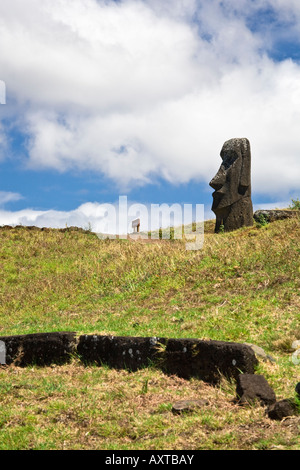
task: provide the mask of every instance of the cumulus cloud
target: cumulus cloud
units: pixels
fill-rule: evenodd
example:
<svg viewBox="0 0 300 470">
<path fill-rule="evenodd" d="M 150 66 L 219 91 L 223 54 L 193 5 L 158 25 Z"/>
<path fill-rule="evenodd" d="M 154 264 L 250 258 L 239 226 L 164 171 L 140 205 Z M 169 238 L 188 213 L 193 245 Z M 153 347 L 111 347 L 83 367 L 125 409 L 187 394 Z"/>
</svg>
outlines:
<svg viewBox="0 0 300 470">
<path fill-rule="evenodd" d="M 248 137 L 252 146 L 253 192 L 281 197 L 299 188 L 300 166 L 300 146 L 298 124 L 300 120 L 300 65 L 292 60 L 277 62 L 269 55 L 275 41 L 274 31 L 287 35 L 279 25 L 290 24 L 290 36 L 294 39 L 300 22 L 300 3 L 292 0 L 235 1 L 153 0 L 144 1 L 126 0 L 122 2 L 87 0 L 26 0 L 12 0 L 0 4 L 0 68 L 7 86 L 7 103 L 4 112 L 14 116 L 18 127 L 27 137 L 27 167 L 62 171 L 91 169 L 110 178 L 122 189 L 127 189 L 133 183 L 142 185 L 161 177 L 172 183 L 183 183 L 193 179 L 208 182 L 220 164 L 219 152 L 224 141 L 232 137 Z M 251 28 L 251 22 L 262 9 L 273 15 L 270 27 Z"/>
<path fill-rule="evenodd" d="M 17 201 L 21 199 L 22 199 L 22 195 L 21 195 L 18 193 L 2 191 L 0 191 L 0 207 L 2 207 L 9 202 Z"/>
<path fill-rule="evenodd" d="M 76 209 L 72 211 L 58 211 L 54 210 L 40 211 L 32 209 L 25 209 L 17 211 L 0 210 L 0 225 L 9 225 L 13 226 L 20 225 L 29 226 L 33 225 L 37 227 L 64 228 L 74 226 L 92 230 L 96 232 L 107 233 L 116 233 L 116 226 L 113 232 L 109 231 L 114 221 L 109 216 L 106 206 L 98 203 L 87 203 L 80 206 Z M 111 205 L 112 209 L 115 206 Z"/>
</svg>

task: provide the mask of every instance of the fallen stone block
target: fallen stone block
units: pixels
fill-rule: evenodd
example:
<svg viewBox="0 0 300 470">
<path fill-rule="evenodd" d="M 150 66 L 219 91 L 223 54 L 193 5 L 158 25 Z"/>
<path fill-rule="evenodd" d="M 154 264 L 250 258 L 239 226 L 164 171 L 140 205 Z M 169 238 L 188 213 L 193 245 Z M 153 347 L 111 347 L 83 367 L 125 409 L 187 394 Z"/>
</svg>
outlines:
<svg viewBox="0 0 300 470">
<path fill-rule="evenodd" d="M 121 337 L 90 335 L 82 335 L 77 337 L 75 332 L 54 332 L 0 337 L 1 346 L 0 355 L 1 363 L 23 366 L 31 364 L 41 365 L 60 364 L 68 362 L 75 353 L 84 363 L 104 364 L 117 369 L 126 369 L 133 371 L 153 365 L 169 375 L 175 375 L 187 379 L 194 377 L 212 384 L 218 384 L 222 376 L 236 379 L 240 373 L 254 374 L 255 368 L 258 362 L 252 348 L 244 344 L 216 341 L 206 341 L 195 339 L 172 339 L 153 337 Z"/>
<path fill-rule="evenodd" d="M 193 339 L 168 339 L 167 346 L 162 361 L 161 366 L 162 370 L 169 374 L 175 374 L 183 378 L 188 379 L 192 377 L 198 378 L 209 383 L 218 384 L 222 376 L 231 379 L 236 379 L 241 372 L 246 373 L 253 374 L 258 361 L 252 349 L 246 345 L 237 343 L 218 341 L 208 341 Z"/>
<path fill-rule="evenodd" d="M 238 403 L 242 405 L 249 404 L 255 404 L 257 401 L 264 405 L 270 405 L 276 402 L 276 397 L 275 393 L 268 383 L 264 376 L 260 375 L 248 374 L 239 374 L 237 380 L 236 391 Z"/>
<path fill-rule="evenodd" d="M 54 363 L 59 364 L 65 363 L 69 361 L 71 356 L 75 351 L 76 347 L 75 337 L 76 333 L 72 332 L 53 332 L 49 333 L 38 333 L 25 335 L 7 336 L 0 337 L 0 341 L 5 345 L 5 364 L 9 365 L 14 364 L 21 367 L 33 364 L 41 366 L 49 365 Z"/>
<path fill-rule="evenodd" d="M 222 376 L 236 379 L 240 372 L 252 374 L 258 362 L 252 349 L 248 346 L 243 344 L 217 341 L 204 341 L 196 339 L 171 339 L 151 337 L 115 337 L 92 335 L 81 335 L 78 340 L 77 351 L 82 361 L 90 363 L 103 364 L 119 369 L 127 368 L 132 371 L 151 365 L 159 368 L 167 374 L 173 374 L 186 379 L 194 377 L 210 383 L 218 384 Z"/>
<path fill-rule="evenodd" d="M 80 335 L 77 346 L 77 352 L 81 360 L 86 363 L 93 363 L 101 366 L 104 364 L 117 369 L 127 369 L 131 371 L 135 371 L 143 367 L 147 367 L 157 360 L 159 353 L 159 345 L 166 340 L 154 337 L 121 337 L 92 335 Z"/>
<path fill-rule="evenodd" d="M 283 399 L 269 406 L 268 411 L 268 415 L 270 419 L 277 420 L 281 420 L 285 418 L 286 417 L 292 416 L 297 414 L 297 408 L 295 403 L 290 399 Z"/>
</svg>

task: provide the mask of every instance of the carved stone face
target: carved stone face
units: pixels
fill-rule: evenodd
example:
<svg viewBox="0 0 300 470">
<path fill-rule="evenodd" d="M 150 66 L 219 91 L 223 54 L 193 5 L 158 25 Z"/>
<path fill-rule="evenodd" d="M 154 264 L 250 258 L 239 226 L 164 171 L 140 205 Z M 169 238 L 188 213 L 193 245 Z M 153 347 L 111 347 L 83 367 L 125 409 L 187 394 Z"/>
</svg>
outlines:
<svg viewBox="0 0 300 470">
<path fill-rule="evenodd" d="M 224 143 L 220 154 L 222 159 L 221 165 L 217 173 L 209 184 L 215 190 L 213 194 L 213 202 L 212 209 L 215 213 L 221 211 L 225 208 L 230 206 L 242 198 L 250 195 L 250 145 L 248 139 L 232 139 Z"/>
</svg>

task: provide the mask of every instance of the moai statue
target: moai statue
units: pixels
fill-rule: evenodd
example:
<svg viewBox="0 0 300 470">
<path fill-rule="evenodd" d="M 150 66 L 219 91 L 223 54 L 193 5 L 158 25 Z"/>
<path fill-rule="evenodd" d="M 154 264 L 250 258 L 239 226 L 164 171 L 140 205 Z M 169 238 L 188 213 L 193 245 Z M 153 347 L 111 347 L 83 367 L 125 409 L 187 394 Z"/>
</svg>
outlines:
<svg viewBox="0 0 300 470">
<path fill-rule="evenodd" d="M 216 219 L 215 232 L 219 232 L 222 224 L 225 231 L 232 231 L 243 226 L 253 226 L 253 208 L 251 198 L 251 153 L 249 140 L 245 138 L 234 138 L 225 142 L 222 148 L 220 155 L 222 159 L 222 163 L 219 170 L 209 184 L 215 190 L 213 194 L 213 199 L 212 210 L 216 215 Z"/>
</svg>

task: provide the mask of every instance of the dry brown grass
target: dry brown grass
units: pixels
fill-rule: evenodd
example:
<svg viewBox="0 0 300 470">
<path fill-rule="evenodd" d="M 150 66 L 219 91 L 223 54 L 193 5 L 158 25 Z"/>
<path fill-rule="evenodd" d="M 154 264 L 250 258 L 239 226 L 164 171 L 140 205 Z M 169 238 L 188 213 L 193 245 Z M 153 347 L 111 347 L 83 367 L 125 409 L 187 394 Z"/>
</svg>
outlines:
<svg viewBox="0 0 300 470">
<path fill-rule="evenodd" d="M 140 449 L 167 450 L 240 449 L 299 448 L 300 417 L 292 417 L 281 422 L 271 421 L 262 406 L 241 407 L 235 403 L 234 385 L 224 380 L 220 387 L 212 387 L 200 381 L 192 380 L 187 381 L 174 376 L 167 376 L 155 370 L 142 370 L 135 373 L 83 366 L 75 362 L 70 365 L 43 369 L 35 368 L 23 369 L 12 367 L 8 370 L 1 370 L 1 379 L 10 384 L 9 389 L 1 391 L 1 447 L 13 449 L 127 449 L 136 450 Z M 172 404 L 180 400 L 202 398 L 207 401 L 207 405 L 190 413 L 178 415 L 172 413 Z"/>
</svg>

